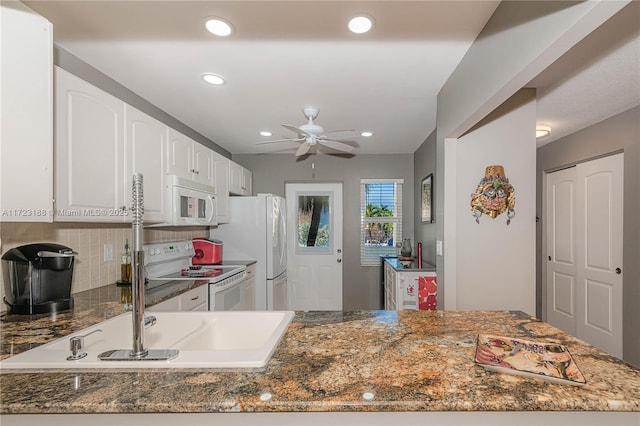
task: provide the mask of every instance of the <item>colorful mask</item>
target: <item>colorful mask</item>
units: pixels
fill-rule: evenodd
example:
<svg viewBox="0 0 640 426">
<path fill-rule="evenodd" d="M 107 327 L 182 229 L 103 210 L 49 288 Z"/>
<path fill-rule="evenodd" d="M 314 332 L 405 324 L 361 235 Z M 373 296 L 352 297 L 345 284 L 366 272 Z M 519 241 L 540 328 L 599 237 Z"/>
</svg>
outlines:
<svg viewBox="0 0 640 426">
<path fill-rule="evenodd" d="M 487 166 L 485 173 L 485 177 L 481 179 L 476 190 L 471 196 L 471 202 L 470 202 L 472 214 L 475 218 L 476 222 L 479 223 L 479 218 L 483 213 L 493 218 L 495 218 L 507 210 L 507 225 L 509 225 L 511 220 L 515 215 L 515 198 L 514 194 L 515 190 L 506 177 L 502 166 L 498 165 Z"/>
</svg>

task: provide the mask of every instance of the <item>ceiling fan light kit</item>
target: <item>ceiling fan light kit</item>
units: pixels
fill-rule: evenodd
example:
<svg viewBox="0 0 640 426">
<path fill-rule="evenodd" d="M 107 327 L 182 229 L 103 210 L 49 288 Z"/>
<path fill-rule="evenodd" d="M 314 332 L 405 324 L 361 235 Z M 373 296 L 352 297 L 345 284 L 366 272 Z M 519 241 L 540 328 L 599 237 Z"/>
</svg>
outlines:
<svg viewBox="0 0 640 426">
<path fill-rule="evenodd" d="M 354 141 L 329 138 L 328 134 L 332 133 L 347 132 L 355 133 L 355 130 L 339 130 L 325 133 L 323 127 L 313 122 L 320 112 L 318 106 L 308 105 L 303 107 L 302 111 L 308 122 L 299 126 L 295 126 L 288 124 L 280 124 L 285 128 L 298 134 L 296 138 L 289 138 L 267 141 L 261 141 L 256 144 L 264 144 L 295 141 L 301 144 L 296 151 L 295 155 L 298 157 L 308 154 L 312 146 L 316 146 L 321 150 L 325 147 L 344 153 L 350 153 L 359 145 Z"/>
</svg>

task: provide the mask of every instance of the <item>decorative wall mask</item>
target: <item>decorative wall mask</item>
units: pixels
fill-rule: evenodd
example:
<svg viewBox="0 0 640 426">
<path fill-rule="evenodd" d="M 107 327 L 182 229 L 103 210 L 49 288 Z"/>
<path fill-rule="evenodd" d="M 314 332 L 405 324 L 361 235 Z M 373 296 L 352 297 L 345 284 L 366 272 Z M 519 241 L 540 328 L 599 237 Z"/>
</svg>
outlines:
<svg viewBox="0 0 640 426">
<path fill-rule="evenodd" d="M 486 166 L 485 177 L 481 179 L 475 191 L 471 196 L 471 211 L 477 223 L 480 223 L 479 218 L 483 213 L 495 219 L 499 215 L 506 211 L 507 213 L 507 224 L 508 226 L 515 215 L 515 190 L 506 177 L 503 166 L 499 165 Z"/>
</svg>

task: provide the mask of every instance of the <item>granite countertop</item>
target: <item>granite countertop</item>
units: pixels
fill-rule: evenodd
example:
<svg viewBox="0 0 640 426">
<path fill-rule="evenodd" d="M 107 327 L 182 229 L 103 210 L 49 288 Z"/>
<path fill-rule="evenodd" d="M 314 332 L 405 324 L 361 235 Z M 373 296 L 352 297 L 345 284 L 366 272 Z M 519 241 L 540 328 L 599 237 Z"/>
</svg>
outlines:
<svg viewBox="0 0 640 426">
<path fill-rule="evenodd" d="M 640 370 L 635 368 L 521 312 L 497 311 L 378 311 L 330 312 L 298 312 L 266 367 L 259 369 L 222 370 L 218 369 L 109 370 L 3 370 L 0 374 L 0 414 L 53 413 L 207 413 L 230 412 L 353 412 L 382 411 L 423 412 L 442 411 L 640 411 Z M 567 345 L 588 384 L 580 387 L 489 371 L 473 362 L 478 332 L 556 342 Z M 78 303 L 74 314 L 61 314 L 56 318 L 16 321 L 8 316 L 2 324 L 2 349 L 5 357 L 9 348 L 17 353 L 121 312 L 119 305 L 100 290 L 94 300 L 98 306 L 83 311 Z"/>
<path fill-rule="evenodd" d="M 385 262 L 389 263 L 396 271 L 401 272 L 416 272 L 420 271 L 429 272 L 436 272 L 436 266 L 425 261 L 424 260 L 421 268 L 418 267 L 417 259 L 412 260 L 411 263 L 403 264 L 398 257 L 384 256 L 383 258 Z"/>
</svg>

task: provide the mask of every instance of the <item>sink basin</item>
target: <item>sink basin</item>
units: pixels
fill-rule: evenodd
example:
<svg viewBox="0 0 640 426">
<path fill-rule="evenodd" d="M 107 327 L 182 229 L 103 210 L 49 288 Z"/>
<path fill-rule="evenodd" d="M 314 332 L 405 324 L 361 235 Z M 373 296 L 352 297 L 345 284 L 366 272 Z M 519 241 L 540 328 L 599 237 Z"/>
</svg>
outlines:
<svg viewBox="0 0 640 426">
<path fill-rule="evenodd" d="M 293 311 L 231 311 L 227 312 L 152 312 L 157 324 L 144 329 L 144 349 L 178 349 L 179 353 L 177 357 L 167 361 L 140 361 L 136 360 L 116 361 L 103 361 L 96 358 L 101 352 L 117 349 L 132 350 L 132 320 L 129 312 L 4 360 L 0 362 L 0 368 L 30 368 L 37 369 L 60 368 L 252 368 L 265 366 L 294 316 Z M 84 350 L 88 355 L 84 358 L 72 361 L 66 359 L 70 354 L 69 341 L 72 337 L 86 335 L 97 329 L 103 330 L 84 337 Z"/>
</svg>

